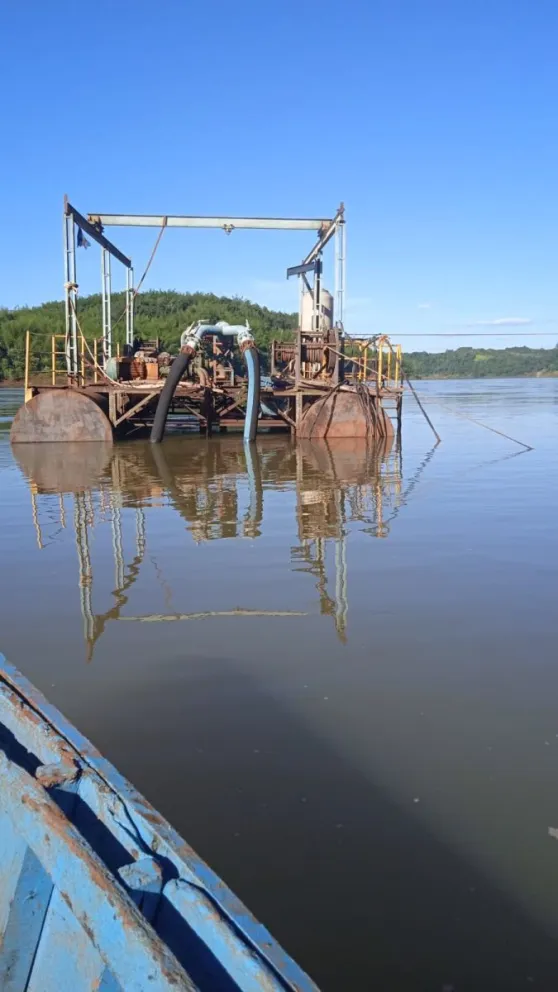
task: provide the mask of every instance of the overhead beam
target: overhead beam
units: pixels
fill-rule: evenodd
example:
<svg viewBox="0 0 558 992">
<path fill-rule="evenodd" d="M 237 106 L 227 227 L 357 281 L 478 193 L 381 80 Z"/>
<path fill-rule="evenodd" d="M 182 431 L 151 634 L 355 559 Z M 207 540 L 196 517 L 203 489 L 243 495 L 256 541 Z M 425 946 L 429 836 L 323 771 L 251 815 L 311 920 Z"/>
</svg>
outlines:
<svg viewBox="0 0 558 992">
<path fill-rule="evenodd" d="M 287 270 L 287 279 L 293 276 L 298 275 L 303 275 L 311 271 L 315 271 L 316 267 L 316 262 L 314 261 L 309 263 L 290 267 Z"/>
<path fill-rule="evenodd" d="M 64 212 L 65 216 L 73 216 L 75 222 L 82 230 L 85 233 L 105 249 L 128 269 L 132 268 L 132 261 L 120 251 L 110 240 L 105 237 L 95 224 L 83 216 L 69 201 L 67 195 L 64 198 Z"/>
<path fill-rule="evenodd" d="M 344 223 L 344 204 L 342 203 L 339 208 L 337 213 L 333 220 L 327 222 L 327 226 L 321 229 L 320 236 L 316 244 L 304 259 L 302 264 L 305 265 L 314 262 L 323 249 L 333 236 L 339 225 Z"/>
<path fill-rule="evenodd" d="M 279 218 L 253 217 L 192 216 L 172 215 L 141 215 L 95 214 L 89 213 L 88 218 L 90 223 L 105 226 L 162 227 L 165 223 L 167 227 L 188 228 L 208 228 L 221 229 L 228 233 L 236 229 L 302 230 L 328 231 L 333 222 L 331 219 Z"/>
</svg>

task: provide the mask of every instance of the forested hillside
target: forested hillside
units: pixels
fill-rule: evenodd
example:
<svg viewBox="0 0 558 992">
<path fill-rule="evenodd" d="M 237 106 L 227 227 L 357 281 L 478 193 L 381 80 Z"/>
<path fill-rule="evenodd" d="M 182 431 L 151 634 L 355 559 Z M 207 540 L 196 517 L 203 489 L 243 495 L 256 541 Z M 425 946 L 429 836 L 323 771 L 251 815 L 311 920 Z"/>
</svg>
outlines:
<svg viewBox="0 0 558 992">
<path fill-rule="evenodd" d="M 246 300 L 199 293 L 185 294 L 172 291 L 153 291 L 138 295 L 135 302 L 135 333 L 144 340 L 160 338 L 165 349 L 177 351 L 181 332 L 196 319 L 226 320 L 232 323 L 243 323 L 248 320 L 260 348 L 265 351 L 273 337 L 288 336 L 297 325 L 297 315 L 273 311 Z M 33 335 L 33 353 L 44 354 L 44 363 L 48 363 L 51 334 L 64 333 L 64 304 L 56 300 L 37 307 L 12 310 L 0 309 L 0 379 L 22 379 L 24 372 L 25 348 L 25 331 L 30 330 Z M 85 336 L 90 339 L 100 336 L 101 320 L 101 295 L 97 294 L 78 300 L 78 319 Z M 112 318 L 115 325 L 114 340 L 123 343 L 125 339 L 125 316 L 117 323 L 124 310 L 125 302 L 124 293 L 112 295 Z"/>
<path fill-rule="evenodd" d="M 154 291 L 140 294 L 135 300 L 135 329 L 137 336 L 145 340 L 160 338 L 165 349 L 173 352 L 177 350 L 181 332 L 196 319 L 220 320 L 239 323 L 248 320 L 255 333 L 257 344 L 265 355 L 271 339 L 290 336 L 297 325 L 297 315 L 270 310 L 247 300 L 200 293 L 185 294 L 172 291 Z M 464 347 L 439 353 L 413 352 L 404 355 L 404 366 L 410 377 L 471 378 L 558 374 L 558 348 L 541 349 L 522 347 L 499 349 L 478 349 Z M 37 307 L 9 310 L 0 308 L 0 380 L 16 380 L 24 378 L 25 332 L 29 329 L 33 334 L 33 356 L 43 355 L 42 360 L 35 357 L 34 368 L 47 367 L 50 360 L 50 338 L 53 333 L 64 333 L 64 304 L 58 300 Z M 78 307 L 79 322 L 87 338 L 92 339 L 100 335 L 101 321 L 101 295 L 93 295 L 79 300 Z M 124 293 L 112 296 L 112 315 L 115 325 L 114 340 L 123 343 L 125 335 Z"/>
<path fill-rule="evenodd" d="M 472 378 L 511 377 L 557 374 L 558 370 L 558 347 L 542 349 L 517 346 L 503 349 L 479 349 L 464 347 L 439 353 L 413 352 L 405 356 L 405 369 L 411 377 Z"/>
</svg>

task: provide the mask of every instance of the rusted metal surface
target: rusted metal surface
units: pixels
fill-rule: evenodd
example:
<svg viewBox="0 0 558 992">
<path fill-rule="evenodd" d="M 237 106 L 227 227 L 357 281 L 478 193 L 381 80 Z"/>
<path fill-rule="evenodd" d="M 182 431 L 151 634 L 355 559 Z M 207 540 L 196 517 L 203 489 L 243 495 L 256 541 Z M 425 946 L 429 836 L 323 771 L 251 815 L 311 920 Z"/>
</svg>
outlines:
<svg viewBox="0 0 558 992">
<path fill-rule="evenodd" d="M 315 992 L 316 987 L 209 868 L 127 781 L 14 669 L 0 658 L 0 777 L 0 988 L 45 992 L 84 992 L 95 987 L 110 992 L 134 992 L 148 988 L 154 992 L 258 990 Z"/>
<path fill-rule="evenodd" d="M 12 424 L 10 436 L 12 443 L 95 441 L 110 444 L 112 440 L 112 430 L 110 422 L 98 402 L 91 396 L 85 395 L 81 390 L 70 389 L 49 389 L 41 390 L 19 409 Z"/>
<path fill-rule="evenodd" d="M 333 390 L 306 408 L 297 427 L 297 436 L 301 438 L 357 438 L 393 436 L 393 427 L 389 418 L 380 404 L 376 409 L 376 417 L 368 417 L 360 397 L 355 392 L 344 392 L 340 390 Z"/>
</svg>

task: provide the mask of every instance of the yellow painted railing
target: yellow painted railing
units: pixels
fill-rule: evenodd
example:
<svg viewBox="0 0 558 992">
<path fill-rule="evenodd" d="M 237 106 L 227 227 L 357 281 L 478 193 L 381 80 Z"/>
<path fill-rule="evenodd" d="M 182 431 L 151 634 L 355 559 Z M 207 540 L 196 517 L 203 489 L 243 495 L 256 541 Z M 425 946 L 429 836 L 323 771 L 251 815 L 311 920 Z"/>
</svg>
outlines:
<svg viewBox="0 0 558 992">
<path fill-rule="evenodd" d="M 355 378 L 359 381 L 366 382 L 375 382 L 378 389 L 397 389 L 401 387 L 401 368 L 402 350 L 400 344 L 393 345 L 387 335 L 366 339 L 345 339 L 344 351 L 348 368 L 346 372 L 349 378 Z"/>
<path fill-rule="evenodd" d="M 28 330 L 25 339 L 25 356 L 24 375 L 25 403 L 31 398 L 34 386 L 49 386 L 66 385 L 69 380 L 67 366 L 66 343 L 65 333 L 51 334 L 50 339 L 41 334 L 39 342 L 34 334 Z M 89 342 L 81 333 L 78 338 L 79 360 L 77 384 L 96 383 L 101 376 L 100 368 L 102 367 L 101 342 L 99 337 Z"/>
</svg>

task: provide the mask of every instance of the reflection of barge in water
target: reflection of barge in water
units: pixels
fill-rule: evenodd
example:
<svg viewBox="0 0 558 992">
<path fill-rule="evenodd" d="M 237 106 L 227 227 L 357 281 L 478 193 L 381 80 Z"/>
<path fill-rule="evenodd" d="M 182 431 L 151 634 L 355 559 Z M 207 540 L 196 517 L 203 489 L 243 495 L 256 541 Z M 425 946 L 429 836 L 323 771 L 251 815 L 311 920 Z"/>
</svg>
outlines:
<svg viewBox="0 0 558 992">
<path fill-rule="evenodd" d="M 14 445 L 14 453 L 30 484 L 33 516 L 39 548 L 48 542 L 49 529 L 67 526 L 70 517 L 69 496 L 73 501 L 73 519 L 79 563 L 79 587 L 88 657 L 110 620 L 133 620 L 157 622 L 197 619 L 217 614 L 155 613 L 132 618 L 124 610 L 146 554 L 147 535 L 145 507 L 170 504 L 185 522 L 195 543 L 241 537 L 259 538 L 263 526 L 266 489 L 295 488 L 298 541 L 289 551 L 290 567 L 313 577 L 321 614 L 333 617 L 338 637 L 345 640 L 348 614 L 346 537 L 349 525 L 357 521 L 370 536 L 385 537 L 389 531 L 389 520 L 398 510 L 402 498 L 399 448 L 390 440 L 372 445 L 362 439 L 292 443 L 288 440 L 261 438 L 256 446 L 246 446 L 231 436 L 200 444 L 193 439 L 184 458 L 184 439 L 168 440 L 161 446 L 138 443 L 115 447 L 96 445 Z M 106 523 L 112 530 L 115 576 L 112 605 L 102 612 L 94 611 L 90 530 Z M 58 521 L 52 521 L 52 502 L 49 498 L 50 528 L 42 524 L 41 495 L 59 494 Z M 134 512 L 134 553 L 126 557 L 123 521 L 125 509 Z M 255 611 L 232 600 L 222 616 L 277 615 L 275 609 Z M 281 613 L 285 616 L 301 615 L 297 608 Z"/>
<path fill-rule="evenodd" d="M 47 355 L 39 353 L 34 335 L 27 334 L 25 372 L 25 402 L 13 422 L 11 435 L 14 442 L 97 440 L 107 442 L 151 428 L 153 440 L 161 440 L 168 410 L 187 418 L 202 431 L 243 429 L 247 440 L 253 440 L 257 431 L 287 431 L 300 437 L 389 437 L 394 433 L 390 415 L 394 413 L 400 426 L 402 405 L 401 349 L 383 335 L 356 341 L 345 334 L 343 322 L 345 284 L 345 218 L 343 205 L 330 219 L 167 217 L 119 215 L 81 215 L 66 199 L 64 208 L 66 276 L 65 329 L 51 339 Z M 134 290 L 132 262 L 104 234 L 106 226 L 159 226 L 160 234 L 169 227 L 222 229 L 228 234 L 237 229 L 312 230 L 318 239 L 301 263 L 286 271 L 300 280 L 299 326 L 292 341 L 272 342 L 269 377 L 260 377 L 258 353 L 248 327 L 199 322 L 183 332 L 179 355 L 162 354 L 157 342 L 138 342 L 134 330 L 134 303 L 140 284 Z M 102 262 L 102 324 L 95 340 L 84 337 L 80 328 L 76 258 L 77 247 L 85 237 L 100 243 Z M 114 322 L 111 307 L 111 259 L 118 261 L 126 271 L 126 304 L 122 315 Z M 333 240 L 335 292 L 331 295 L 323 286 L 323 251 Z M 115 327 L 124 317 L 126 330 L 122 349 L 116 346 Z"/>
</svg>

